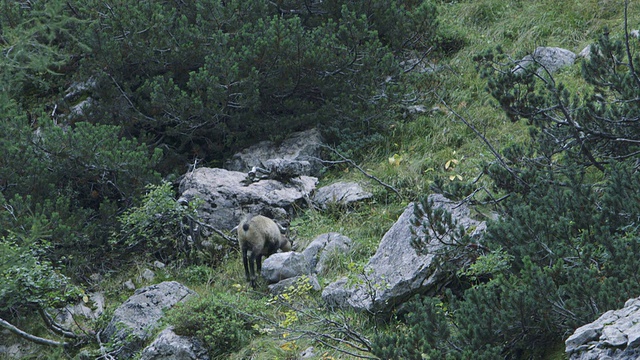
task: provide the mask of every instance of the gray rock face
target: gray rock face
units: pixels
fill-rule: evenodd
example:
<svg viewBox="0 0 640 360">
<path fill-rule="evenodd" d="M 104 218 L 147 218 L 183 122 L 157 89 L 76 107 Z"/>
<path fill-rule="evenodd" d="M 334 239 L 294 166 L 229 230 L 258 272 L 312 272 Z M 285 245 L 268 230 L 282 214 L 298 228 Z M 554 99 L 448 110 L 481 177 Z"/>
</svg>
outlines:
<svg viewBox="0 0 640 360">
<path fill-rule="evenodd" d="M 320 235 L 313 240 L 302 253 L 309 264 L 312 273 L 323 273 L 326 263 L 332 254 L 336 252 L 347 252 L 351 248 L 352 240 L 345 236 L 335 232 Z"/>
<path fill-rule="evenodd" d="M 153 342 L 146 348 L 142 352 L 140 359 L 143 360 L 209 360 L 209 356 L 200 342 L 194 338 L 180 336 L 174 333 L 172 328 L 167 328 L 161 332 Z"/>
<path fill-rule="evenodd" d="M 248 213 L 263 214 L 276 220 L 282 220 L 287 218 L 287 211 L 291 210 L 295 203 L 303 207 L 317 183 L 317 179 L 313 177 L 303 176 L 292 179 L 285 183 L 274 180 L 263 180 L 246 185 L 242 182 L 247 178 L 245 173 L 214 168 L 199 168 L 185 176 L 180 185 L 181 200 L 188 201 L 198 198 L 204 201 L 199 210 L 204 220 L 213 227 L 222 230 L 230 230 L 239 223 L 243 215 L 243 210 Z"/>
<path fill-rule="evenodd" d="M 635 298 L 627 301 L 622 309 L 608 311 L 593 322 L 577 329 L 565 342 L 566 352 L 571 360 L 615 359 L 630 360 L 640 358 L 640 298 Z"/>
<path fill-rule="evenodd" d="M 311 129 L 306 131 L 295 133 L 288 138 L 279 146 L 270 141 L 261 142 L 242 151 L 236 154 L 225 163 L 225 169 L 241 172 L 248 172 L 254 167 L 266 168 L 265 162 L 270 159 L 284 159 L 291 160 L 308 161 L 310 165 L 310 175 L 318 176 L 324 167 L 320 161 L 324 143 L 324 141 L 320 133 L 317 129 Z"/>
<path fill-rule="evenodd" d="M 158 284 L 136 290 L 134 294 L 115 310 L 112 320 L 102 334 L 102 341 L 112 341 L 116 347 L 122 347 L 117 358 L 124 359 L 129 358 L 141 349 L 144 342 L 148 340 L 159 321 L 163 316 L 164 312 L 179 302 L 186 300 L 190 296 L 194 296 L 194 292 L 178 282 L 172 281 Z"/>
<path fill-rule="evenodd" d="M 572 65 L 576 59 L 576 54 L 568 50 L 555 47 L 537 47 L 533 54 L 525 56 L 522 60 L 519 61 L 517 66 L 513 71 L 516 73 L 522 72 L 526 68 L 530 66 L 537 68 L 538 73 L 544 73 L 545 69 L 550 73 L 552 73 L 563 67 Z"/>
<path fill-rule="evenodd" d="M 309 273 L 309 264 L 301 253 L 292 251 L 273 254 L 265 260 L 262 265 L 261 275 L 265 278 L 267 282 L 271 284 L 279 282 L 285 279 L 291 278 Z"/>
<path fill-rule="evenodd" d="M 371 198 L 373 195 L 371 192 L 365 191 L 359 183 L 353 182 L 340 182 L 319 188 L 315 193 L 313 197 L 313 201 L 318 204 L 321 208 L 325 208 L 329 205 L 334 204 L 345 206 L 360 201 Z"/>
<path fill-rule="evenodd" d="M 375 255 L 371 259 L 365 267 L 365 274 L 350 287 L 346 278 L 341 279 L 326 287 L 321 295 L 329 306 L 350 307 L 356 309 L 377 312 L 385 312 L 409 299 L 413 294 L 422 293 L 432 294 L 437 292 L 444 284 L 449 275 L 440 269 L 434 261 L 436 256 L 433 252 L 441 249 L 441 243 L 431 234 L 422 234 L 422 229 L 414 227 L 410 221 L 413 216 L 413 204 L 409 204 L 398 220 L 384 236 Z M 457 203 L 453 203 L 440 195 L 431 195 L 430 199 L 434 200 L 436 207 L 440 206 L 446 209 L 458 223 L 468 229 L 475 228 L 477 232 L 481 232 L 485 224 L 470 218 L 470 210 L 465 206 L 456 207 Z M 418 254 L 411 244 L 412 232 L 423 235 L 430 239 L 428 245 L 429 251 L 425 254 Z"/>
</svg>

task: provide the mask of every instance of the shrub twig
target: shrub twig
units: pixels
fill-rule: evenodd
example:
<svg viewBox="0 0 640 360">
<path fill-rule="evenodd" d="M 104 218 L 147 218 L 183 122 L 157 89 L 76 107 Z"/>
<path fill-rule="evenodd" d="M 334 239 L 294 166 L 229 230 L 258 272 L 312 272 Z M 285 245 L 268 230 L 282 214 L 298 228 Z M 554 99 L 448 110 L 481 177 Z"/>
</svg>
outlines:
<svg viewBox="0 0 640 360">
<path fill-rule="evenodd" d="M 338 157 L 342 159 L 342 160 L 338 162 L 334 161 L 328 161 L 321 159 L 315 158 L 320 161 L 324 164 L 328 163 L 332 164 L 343 163 L 348 163 L 359 171 L 368 178 L 373 180 L 377 182 L 384 187 L 394 192 L 398 197 L 402 198 L 402 196 L 398 190 L 392 186 L 386 183 L 377 177 L 368 173 L 352 160 L 347 158 L 343 155 L 336 149 L 332 147 L 325 145 L 321 146 L 330 150 L 335 153 Z"/>
</svg>

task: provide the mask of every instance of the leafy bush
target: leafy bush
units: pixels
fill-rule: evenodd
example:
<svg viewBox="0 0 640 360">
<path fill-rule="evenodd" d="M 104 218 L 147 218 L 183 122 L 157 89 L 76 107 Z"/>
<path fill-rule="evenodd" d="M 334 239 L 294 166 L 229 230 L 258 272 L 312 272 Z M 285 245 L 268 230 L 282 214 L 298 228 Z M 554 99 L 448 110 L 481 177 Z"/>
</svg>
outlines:
<svg viewBox="0 0 640 360">
<path fill-rule="evenodd" d="M 257 331 L 253 328 L 257 319 L 251 315 L 258 314 L 264 305 L 252 300 L 241 293 L 236 294 L 220 293 L 194 298 L 184 303 L 179 304 L 168 313 L 167 322 L 174 326 L 174 330 L 178 335 L 193 336 L 199 339 L 208 350 L 210 357 L 215 358 L 236 351 L 248 344 Z"/>
<path fill-rule="evenodd" d="M 121 231 L 110 240 L 122 254 L 126 254 L 143 252 L 148 255 L 154 255 L 164 261 L 181 257 L 186 259 L 198 244 L 199 240 L 197 230 L 193 228 L 198 217 L 196 210 L 198 203 L 192 202 L 184 206 L 176 201 L 174 191 L 170 183 L 164 181 L 159 185 L 147 185 L 148 192 L 143 196 L 141 205 L 129 209 L 119 217 Z"/>
</svg>

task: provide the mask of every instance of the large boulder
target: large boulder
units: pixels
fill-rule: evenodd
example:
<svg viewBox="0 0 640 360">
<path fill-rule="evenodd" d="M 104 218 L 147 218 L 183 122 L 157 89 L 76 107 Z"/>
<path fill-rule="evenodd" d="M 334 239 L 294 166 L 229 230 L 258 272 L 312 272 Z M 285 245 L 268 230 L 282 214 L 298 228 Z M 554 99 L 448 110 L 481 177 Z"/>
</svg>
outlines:
<svg viewBox="0 0 640 360">
<path fill-rule="evenodd" d="M 351 307 L 357 310 L 376 312 L 386 312 L 418 293 L 435 294 L 445 286 L 451 275 L 440 268 L 436 259 L 437 253 L 442 253 L 442 244 L 432 233 L 424 234 L 422 228 L 414 226 L 411 221 L 414 214 L 414 204 L 409 204 L 398 220 L 384 236 L 375 255 L 368 262 L 363 273 L 357 281 L 348 281 L 345 277 L 324 288 L 322 296 L 328 306 Z M 471 218 L 469 208 L 449 200 L 438 194 L 429 196 L 435 206 L 445 208 L 459 224 L 469 230 L 475 238 L 486 228 L 484 223 Z M 414 234 L 428 238 L 427 251 L 418 253 L 411 244 Z M 425 216 L 421 221 L 428 222 Z M 461 262 L 470 260 L 462 258 Z"/>
<path fill-rule="evenodd" d="M 101 335 L 103 341 L 113 343 L 115 348 L 120 348 L 116 355 L 120 359 L 130 358 L 141 349 L 143 345 L 151 336 L 158 325 L 166 310 L 194 295 L 194 291 L 175 281 L 169 281 L 139 289 L 119 307 L 115 311 L 112 319 Z"/>
<path fill-rule="evenodd" d="M 556 47 L 539 47 L 531 54 L 526 56 L 521 60 L 518 63 L 514 70 L 515 73 L 519 73 L 531 65 L 538 73 L 543 73 L 547 71 L 552 74 L 563 67 L 572 65 L 575 62 L 576 54 L 568 50 Z"/>
<path fill-rule="evenodd" d="M 267 179 L 251 183 L 245 183 L 247 173 L 214 168 L 198 168 L 183 177 L 179 189 L 181 196 L 180 201 L 192 201 L 197 198 L 203 201 L 199 209 L 200 215 L 210 225 L 220 230 L 231 230 L 239 223 L 244 213 L 263 214 L 277 220 L 283 220 L 288 218 L 288 212 L 292 210 L 294 205 L 303 206 L 307 205 L 307 200 L 317 184 L 317 179 L 313 177 L 303 176 L 291 179 L 287 182 Z"/>
<path fill-rule="evenodd" d="M 265 260 L 262 265 L 261 274 L 269 284 L 276 283 L 286 279 L 309 274 L 309 264 L 301 253 L 292 251 L 288 252 L 277 253 L 272 255 Z"/>
<path fill-rule="evenodd" d="M 566 352 L 570 360 L 614 359 L 623 360 L 640 359 L 640 298 L 634 298 L 627 301 L 622 309 L 608 311 L 593 322 L 577 329 L 565 342 Z"/>
<path fill-rule="evenodd" d="M 140 360 L 210 360 L 206 350 L 197 338 L 180 336 L 174 333 L 173 328 L 169 327 L 162 331 L 151 344 L 142 351 Z"/>
<path fill-rule="evenodd" d="M 233 171 L 248 172 L 254 167 L 267 168 L 266 161 L 272 159 L 281 159 L 303 161 L 309 162 L 308 175 L 319 176 L 324 166 L 320 160 L 323 151 L 324 141 L 320 133 L 317 129 L 311 129 L 306 131 L 294 133 L 278 145 L 270 141 L 264 141 L 256 144 L 232 156 L 225 164 L 225 169 Z"/>
</svg>

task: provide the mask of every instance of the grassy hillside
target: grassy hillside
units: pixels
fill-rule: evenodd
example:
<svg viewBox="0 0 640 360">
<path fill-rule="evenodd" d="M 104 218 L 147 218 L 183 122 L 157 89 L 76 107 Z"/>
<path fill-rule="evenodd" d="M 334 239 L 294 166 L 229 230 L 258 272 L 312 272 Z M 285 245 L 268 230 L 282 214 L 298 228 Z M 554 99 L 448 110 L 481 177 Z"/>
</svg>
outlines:
<svg viewBox="0 0 640 360">
<path fill-rule="evenodd" d="M 486 91 L 486 80 L 479 76 L 473 57 L 480 53 L 500 46 L 504 52 L 518 59 L 540 46 L 557 46 L 577 53 L 593 42 L 608 28 L 612 34 L 622 34 L 624 22 L 624 3 L 620 0 L 529 1 L 511 0 L 436 1 L 442 30 L 451 39 L 457 39 L 465 43 L 461 49 L 434 60 L 435 73 L 415 75 L 415 97 L 406 106 L 422 105 L 425 111 L 394 118 L 388 136 L 365 154 L 357 154 L 364 170 L 400 190 L 401 197 L 391 193 L 350 166 L 337 166 L 321 180 L 320 186 L 339 180 L 357 180 L 370 185 L 375 198 L 347 212 L 342 209 L 323 211 L 303 209 L 291 225 L 297 234 L 299 250 L 303 248 L 318 235 L 328 232 L 340 232 L 355 241 L 351 252 L 337 255 L 331 261 L 330 271 L 318 279 L 323 287 L 343 276 L 355 277 L 375 252 L 381 238 L 409 203 L 438 189 L 444 190 L 470 183 L 490 187 L 489 179 L 483 175 L 483 166 L 494 157 L 486 142 L 497 150 L 530 141 L 528 126 L 524 122 L 512 123 Z M 401 321 L 380 321 L 348 310 L 332 313 L 323 308 L 320 294 L 305 288 L 290 291 L 284 298 L 271 298 L 264 286 L 255 292 L 246 283 L 239 252 L 234 250 L 210 262 L 216 265 L 178 266 L 158 271 L 156 281 L 175 279 L 195 290 L 210 304 L 216 304 L 219 317 L 197 318 L 196 304 L 175 310 L 168 321 L 177 325 L 192 320 L 210 334 L 221 332 L 230 337 L 216 346 L 228 351 L 219 358 L 244 359 L 297 359 L 302 351 L 311 346 L 315 347 L 315 359 L 346 359 L 373 356 L 353 344 L 366 345 L 366 341 L 332 341 L 329 337 L 336 333 L 359 334 L 370 341 L 379 333 L 393 333 L 405 329 Z M 107 315 L 129 295 L 120 286 L 126 279 L 137 279 L 150 264 L 141 263 L 108 277 L 99 287 L 108 295 Z M 581 77 L 580 63 L 559 72 L 556 79 L 565 83 L 572 92 L 591 88 Z M 538 346 L 548 348 L 545 359 L 562 359 L 564 355 L 563 338 L 558 338 Z M 640 28 L 640 4 L 634 2 L 628 6 L 630 29 Z M 255 315 L 249 323 L 232 321 L 234 310 Z M 53 350 L 37 358 L 69 356 Z M 480 208 L 475 216 L 482 219 L 486 209 Z M 47 333 L 42 329 L 33 329 L 32 333 Z M 482 134 L 481 139 L 469 125 Z M 140 279 L 138 286 L 148 285 Z"/>
</svg>

